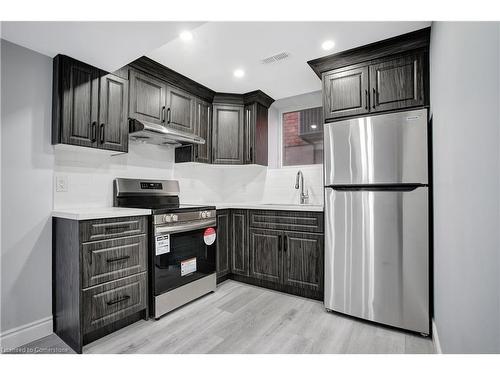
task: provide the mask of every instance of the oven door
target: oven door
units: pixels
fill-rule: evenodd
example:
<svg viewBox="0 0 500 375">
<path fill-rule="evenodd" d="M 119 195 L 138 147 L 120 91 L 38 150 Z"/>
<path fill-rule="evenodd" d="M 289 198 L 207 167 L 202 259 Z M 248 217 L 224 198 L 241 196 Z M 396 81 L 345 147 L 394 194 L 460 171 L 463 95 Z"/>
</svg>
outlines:
<svg viewBox="0 0 500 375">
<path fill-rule="evenodd" d="M 154 261 L 153 274 L 153 291 L 155 297 L 166 292 L 216 272 L 216 243 L 215 239 L 216 229 L 216 219 L 211 219 L 200 222 L 179 224 L 178 226 L 173 225 L 155 226 L 153 242 Z"/>
</svg>

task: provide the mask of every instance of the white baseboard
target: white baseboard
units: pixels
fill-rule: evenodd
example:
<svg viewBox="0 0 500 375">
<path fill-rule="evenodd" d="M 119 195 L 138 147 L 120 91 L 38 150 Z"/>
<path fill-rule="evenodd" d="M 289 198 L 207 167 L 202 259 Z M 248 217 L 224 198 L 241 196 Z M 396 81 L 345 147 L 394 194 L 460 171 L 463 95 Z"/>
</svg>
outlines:
<svg viewBox="0 0 500 375">
<path fill-rule="evenodd" d="M 0 348 L 2 352 L 10 349 L 13 349 L 49 335 L 53 332 L 53 320 L 52 316 L 51 316 L 9 330 L 4 332 L 0 333 Z"/>
<path fill-rule="evenodd" d="M 437 354 L 443 354 L 442 352 L 441 345 L 439 339 L 437 328 L 437 327 L 433 318 L 432 321 L 432 335 L 433 341 L 435 348 Z"/>
</svg>

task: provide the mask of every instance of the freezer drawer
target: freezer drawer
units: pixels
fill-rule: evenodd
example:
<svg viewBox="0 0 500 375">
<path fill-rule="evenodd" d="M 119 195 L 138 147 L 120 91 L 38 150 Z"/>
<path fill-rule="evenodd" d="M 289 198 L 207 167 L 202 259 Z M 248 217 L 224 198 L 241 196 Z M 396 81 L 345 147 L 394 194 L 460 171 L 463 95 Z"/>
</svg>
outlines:
<svg viewBox="0 0 500 375">
<path fill-rule="evenodd" d="M 429 334 L 429 303 L 428 192 L 426 187 L 419 187 L 409 191 L 354 190 L 337 190 L 325 188 L 325 308 L 373 321 L 422 333 Z"/>
<path fill-rule="evenodd" d="M 415 183 L 427 184 L 428 180 L 427 165 L 427 109 L 417 110 L 366 117 L 325 124 L 324 129 L 324 158 L 325 186 L 349 184 L 382 184 Z"/>
</svg>

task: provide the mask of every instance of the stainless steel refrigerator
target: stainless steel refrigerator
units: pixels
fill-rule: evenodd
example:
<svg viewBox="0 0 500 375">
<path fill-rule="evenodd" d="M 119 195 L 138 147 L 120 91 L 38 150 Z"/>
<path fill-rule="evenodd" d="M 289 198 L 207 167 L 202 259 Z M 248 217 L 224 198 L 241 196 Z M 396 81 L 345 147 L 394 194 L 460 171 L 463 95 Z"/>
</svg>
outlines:
<svg viewBox="0 0 500 375">
<path fill-rule="evenodd" d="M 427 335 L 429 331 L 429 221 L 427 109 L 417 110 L 365 117 L 325 124 L 324 129 L 325 226 L 325 295 L 324 302 L 327 309 L 376 322 L 417 332 Z"/>
</svg>

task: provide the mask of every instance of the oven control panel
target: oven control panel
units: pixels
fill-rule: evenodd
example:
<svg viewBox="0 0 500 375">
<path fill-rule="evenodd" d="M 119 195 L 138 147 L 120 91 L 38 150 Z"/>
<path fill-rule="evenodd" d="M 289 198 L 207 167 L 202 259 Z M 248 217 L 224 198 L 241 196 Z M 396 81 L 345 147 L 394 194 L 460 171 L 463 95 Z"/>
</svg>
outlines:
<svg viewBox="0 0 500 375">
<path fill-rule="evenodd" d="M 171 224 L 175 224 L 192 221 L 212 219 L 216 218 L 216 210 L 204 210 L 202 211 L 192 211 L 184 212 L 170 213 L 158 215 L 154 215 L 154 225 Z"/>
</svg>

